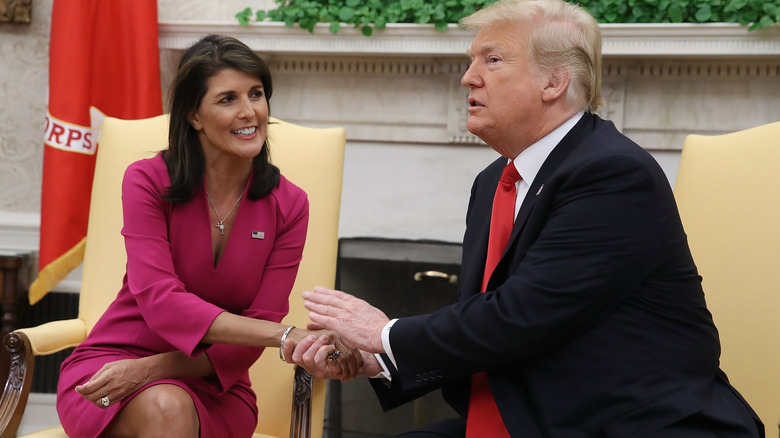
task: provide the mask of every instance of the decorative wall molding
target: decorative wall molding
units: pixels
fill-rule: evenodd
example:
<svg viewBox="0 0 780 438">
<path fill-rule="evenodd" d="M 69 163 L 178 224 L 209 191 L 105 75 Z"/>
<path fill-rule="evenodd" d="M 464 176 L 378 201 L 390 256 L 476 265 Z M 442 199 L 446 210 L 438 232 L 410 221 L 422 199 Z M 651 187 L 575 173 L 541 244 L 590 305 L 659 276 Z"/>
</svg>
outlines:
<svg viewBox="0 0 780 438">
<path fill-rule="evenodd" d="M 780 55 L 780 26 L 774 26 L 763 30 L 749 31 L 745 27 L 735 23 L 707 23 L 701 24 L 680 23 L 676 24 L 601 24 L 604 57 L 622 56 L 657 57 L 714 58 L 734 57 L 738 58 L 775 56 Z"/>
<path fill-rule="evenodd" d="M 304 54 L 372 56 L 414 56 L 463 57 L 473 38 L 473 33 L 463 30 L 452 24 L 446 32 L 437 31 L 432 25 L 390 24 L 370 37 L 364 37 L 358 29 L 342 28 L 338 34 L 330 34 L 327 24 L 318 24 L 312 33 L 298 27 L 286 28 L 283 23 L 275 22 L 252 23 L 246 26 L 228 22 L 170 22 L 159 23 L 160 49 L 182 50 L 205 34 L 215 33 L 236 36 L 256 51 L 269 55 L 288 55 Z M 728 57 L 742 58 L 775 56 L 780 55 L 780 26 L 754 31 L 733 23 L 718 23 L 696 24 L 681 23 L 677 24 L 602 24 L 603 57 L 683 57 L 687 58 Z"/>
<path fill-rule="evenodd" d="M 745 59 L 741 60 L 727 59 L 667 59 L 663 58 L 631 59 L 609 58 L 604 60 L 602 73 L 605 80 L 611 77 L 637 76 L 675 79 L 680 78 L 692 78 L 725 80 L 730 78 L 739 79 L 749 78 L 754 79 L 775 79 L 780 77 L 780 57 L 767 57 L 770 59 Z"/>
<path fill-rule="evenodd" d="M 37 251 L 39 244 L 40 215 L 37 213 L 21 213 L 4 211 L 0 211 L 0 250 L 8 250 Z"/>
<path fill-rule="evenodd" d="M 38 254 L 40 235 L 40 213 L 25 213 L 0 211 L 0 251 L 27 252 L 32 253 L 32 268 L 29 273 L 32 277 L 26 280 L 28 285 L 37 275 Z M 66 277 L 54 288 L 57 292 L 76 293 L 80 290 L 81 268 L 79 267 Z"/>
</svg>

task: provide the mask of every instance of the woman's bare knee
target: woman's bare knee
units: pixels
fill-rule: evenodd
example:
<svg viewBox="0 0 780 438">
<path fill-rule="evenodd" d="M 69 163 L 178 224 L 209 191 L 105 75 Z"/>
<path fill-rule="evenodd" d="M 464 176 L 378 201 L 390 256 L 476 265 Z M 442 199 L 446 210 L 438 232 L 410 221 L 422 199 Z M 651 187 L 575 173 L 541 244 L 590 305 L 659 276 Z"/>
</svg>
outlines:
<svg viewBox="0 0 780 438">
<path fill-rule="evenodd" d="M 109 432 L 109 436 L 113 438 L 140 437 L 144 438 L 165 437 L 197 437 L 199 430 L 199 421 L 195 405 L 189 394 L 183 389 L 175 385 L 163 384 L 149 387 L 141 392 L 122 409 L 115 419 Z"/>
</svg>

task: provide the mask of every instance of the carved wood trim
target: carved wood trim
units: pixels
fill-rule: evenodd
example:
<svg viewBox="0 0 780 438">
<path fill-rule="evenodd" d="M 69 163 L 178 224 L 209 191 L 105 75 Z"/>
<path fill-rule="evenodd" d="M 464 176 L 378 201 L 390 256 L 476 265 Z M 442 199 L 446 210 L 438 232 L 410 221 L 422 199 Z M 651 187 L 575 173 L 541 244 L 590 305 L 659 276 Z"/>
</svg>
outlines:
<svg viewBox="0 0 780 438">
<path fill-rule="evenodd" d="M 292 411 L 290 435 L 291 438 L 310 438 L 311 434 L 311 405 L 313 382 L 313 378 L 306 370 L 301 367 L 296 366 L 293 389 Z"/>
<path fill-rule="evenodd" d="M 15 23 L 22 23 L 27 24 L 31 23 L 32 9 L 32 0 L 0 0 L 0 23 L 6 22 Z"/>
<path fill-rule="evenodd" d="M 15 437 L 25 409 L 31 386 L 34 366 L 34 358 L 28 338 L 22 333 L 13 332 L 6 335 L 3 340 L 3 350 L 0 354 L 10 354 L 10 372 L 5 384 L 0 401 L 0 438 L 11 438 Z"/>
</svg>

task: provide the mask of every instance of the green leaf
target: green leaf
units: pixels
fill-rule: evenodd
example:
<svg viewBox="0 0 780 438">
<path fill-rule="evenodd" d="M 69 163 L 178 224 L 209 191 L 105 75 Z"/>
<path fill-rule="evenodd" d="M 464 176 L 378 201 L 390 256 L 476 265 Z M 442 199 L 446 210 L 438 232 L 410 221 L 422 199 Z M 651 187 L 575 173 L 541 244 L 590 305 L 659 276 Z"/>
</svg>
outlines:
<svg viewBox="0 0 780 438">
<path fill-rule="evenodd" d="M 243 10 L 237 13 L 235 16 L 241 26 L 245 26 L 249 24 L 251 13 L 252 15 L 252 9 L 248 7 Z"/>
<path fill-rule="evenodd" d="M 730 12 L 738 10 L 743 8 L 749 3 L 745 0 L 739 0 L 737 1 L 732 1 L 728 3 L 724 9 L 725 12 Z"/>
<path fill-rule="evenodd" d="M 354 17 L 355 13 L 354 9 L 347 6 L 343 6 L 339 11 L 339 19 L 343 22 L 348 22 Z"/>
<path fill-rule="evenodd" d="M 315 27 L 318 21 L 315 17 L 305 17 L 299 19 L 298 23 L 301 28 L 307 30 L 311 33 L 313 33 Z"/>
<path fill-rule="evenodd" d="M 669 16 L 673 22 L 678 23 L 680 23 L 684 20 L 682 19 L 683 15 L 682 9 L 679 4 L 674 4 L 670 6 L 668 10 Z"/>
<path fill-rule="evenodd" d="M 749 30 L 762 29 L 768 27 L 772 24 L 773 24 L 773 20 L 768 16 L 763 16 L 760 20 L 749 27 Z"/>
<path fill-rule="evenodd" d="M 330 28 L 329 29 L 331 33 L 336 34 L 337 34 L 341 27 L 341 26 L 340 22 L 336 21 L 332 21 L 330 24 Z"/>
<path fill-rule="evenodd" d="M 712 13 L 711 8 L 709 4 L 705 4 L 700 6 L 695 15 L 696 20 L 699 22 L 706 22 L 711 19 Z"/>
<path fill-rule="evenodd" d="M 245 8 L 234 16 L 241 25 L 247 25 L 254 19 L 261 22 L 267 20 L 282 22 L 289 28 L 296 23 L 311 31 L 318 22 L 330 23 L 331 32 L 338 32 L 341 27 L 333 22 L 348 23 L 361 30 L 364 35 L 371 35 L 374 29 L 384 29 L 388 23 L 433 23 L 436 29 L 445 30 L 449 23 L 456 23 L 462 18 L 498 0 L 274 0 L 277 8 L 253 12 L 252 8 Z M 567 0 L 588 10 L 601 23 L 711 22 L 715 21 L 736 22 L 752 29 L 768 27 L 780 22 L 780 0 Z"/>
</svg>

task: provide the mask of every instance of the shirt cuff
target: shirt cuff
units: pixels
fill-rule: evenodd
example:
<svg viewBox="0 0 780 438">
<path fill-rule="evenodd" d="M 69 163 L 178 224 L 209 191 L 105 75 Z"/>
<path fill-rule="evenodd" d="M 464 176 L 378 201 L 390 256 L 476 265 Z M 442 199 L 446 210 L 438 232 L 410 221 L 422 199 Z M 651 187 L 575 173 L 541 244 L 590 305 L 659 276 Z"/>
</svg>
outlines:
<svg viewBox="0 0 780 438">
<path fill-rule="evenodd" d="M 399 320 L 396 318 L 391 320 L 386 324 L 381 333 L 381 338 L 384 350 L 387 355 L 390 359 L 394 368 L 398 369 L 397 364 L 391 349 L 389 337 L 391 327 Z M 386 369 L 385 364 L 380 360 L 380 364 Z"/>
<path fill-rule="evenodd" d="M 380 354 L 374 354 L 376 359 L 382 368 L 382 371 L 376 375 L 369 378 L 383 378 L 388 381 L 392 381 L 392 376 Z"/>
</svg>

